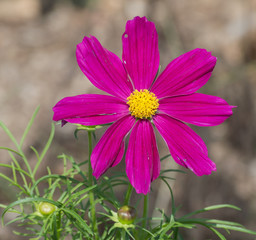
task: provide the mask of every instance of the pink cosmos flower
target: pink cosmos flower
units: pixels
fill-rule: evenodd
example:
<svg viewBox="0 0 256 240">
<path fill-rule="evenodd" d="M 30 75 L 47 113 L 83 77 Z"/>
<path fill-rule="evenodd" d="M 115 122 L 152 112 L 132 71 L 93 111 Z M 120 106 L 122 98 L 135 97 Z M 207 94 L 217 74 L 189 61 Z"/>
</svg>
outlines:
<svg viewBox="0 0 256 240">
<path fill-rule="evenodd" d="M 209 79 L 216 63 L 216 58 L 204 49 L 194 49 L 173 60 L 156 79 L 159 66 L 159 60 L 158 37 L 154 23 L 149 21 L 144 17 L 137 17 L 127 22 L 125 31 L 122 37 L 123 48 L 122 61 L 118 56 L 104 48 L 94 36 L 84 38 L 82 42 L 77 46 L 76 54 L 78 63 L 82 71 L 95 87 L 111 95 L 87 94 L 63 98 L 53 108 L 54 113 L 53 120 L 85 125 L 96 125 L 113 123 L 107 130 L 95 147 L 91 156 L 91 161 L 94 175 L 97 179 L 109 168 L 117 165 L 123 157 L 125 150 L 125 139 L 130 132 L 129 142 L 125 157 L 127 175 L 132 185 L 138 193 L 147 194 L 150 190 L 150 183 L 160 175 L 160 160 L 153 125 L 157 129 L 165 141 L 174 160 L 179 164 L 191 170 L 198 176 L 207 175 L 216 170 L 215 164 L 209 159 L 206 146 L 202 139 L 189 127 L 184 122 L 200 126 L 212 126 L 220 124 L 232 114 L 232 107 L 224 100 L 219 97 L 196 93 Z"/>
</svg>

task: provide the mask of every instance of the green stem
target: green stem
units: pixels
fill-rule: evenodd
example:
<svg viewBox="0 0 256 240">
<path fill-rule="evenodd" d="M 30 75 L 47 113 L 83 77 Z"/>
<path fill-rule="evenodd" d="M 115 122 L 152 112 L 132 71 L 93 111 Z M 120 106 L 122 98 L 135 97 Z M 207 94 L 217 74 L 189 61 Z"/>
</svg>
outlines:
<svg viewBox="0 0 256 240">
<path fill-rule="evenodd" d="M 96 213 L 94 197 L 94 193 L 92 189 L 89 193 L 89 198 L 91 209 L 91 213 L 92 229 L 94 233 L 95 239 L 96 240 L 100 239 L 99 238 L 99 236 L 97 224 Z M 92 186 L 93 186 L 93 179 L 91 162 L 92 144 L 92 132 L 90 131 L 88 131 L 88 154 L 89 158 L 88 165 L 88 175 L 89 185 Z"/>
<path fill-rule="evenodd" d="M 61 232 L 61 212 L 58 212 L 58 213 L 57 217 L 58 215 L 57 223 L 57 234 L 59 240 L 61 235 L 61 234 L 60 230 Z"/>
<path fill-rule="evenodd" d="M 89 185 L 91 186 L 93 185 L 93 181 L 92 168 L 90 158 L 91 160 L 92 148 L 92 135 L 91 131 L 88 131 L 88 159 L 89 157 L 88 166 L 88 175 Z"/>
<path fill-rule="evenodd" d="M 121 234 L 121 240 L 125 240 L 126 238 L 126 232 L 123 228 Z"/>
<path fill-rule="evenodd" d="M 61 219 L 60 212 L 56 213 L 58 214 L 54 213 L 53 217 L 52 228 L 53 232 L 52 230 L 52 239 L 57 240 L 59 240 L 61 236 Z"/>
<path fill-rule="evenodd" d="M 148 210 L 148 195 L 145 195 L 144 198 L 143 214 L 142 228 L 145 228 L 145 230 L 147 226 Z M 144 239 L 144 233 L 145 233 L 143 230 L 142 237 L 141 239 Z"/>
<path fill-rule="evenodd" d="M 174 231 L 174 240 L 178 239 L 178 232 L 179 228 L 175 228 Z"/>
<path fill-rule="evenodd" d="M 129 205 L 130 200 L 133 189 L 133 187 L 129 182 L 129 184 L 126 194 L 124 202 L 124 205 Z"/>
</svg>

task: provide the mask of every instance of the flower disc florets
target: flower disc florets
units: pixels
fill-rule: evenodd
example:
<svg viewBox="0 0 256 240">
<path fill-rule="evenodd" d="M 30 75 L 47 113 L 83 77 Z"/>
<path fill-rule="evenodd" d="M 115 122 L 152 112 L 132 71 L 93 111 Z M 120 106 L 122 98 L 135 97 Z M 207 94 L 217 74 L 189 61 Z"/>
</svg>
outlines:
<svg viewBox="0 0 256 240">
<path fill-rule="evenodd" d="M 129 110 L 132 116 L 133 116 L 140 119 L 147 119 L 152 117 L 156 112 L 159 106 L 158 100 L 154 93 L 150 92 L 146 89 L 142 90 L 139 90 L 141 91 L 136 90 L 127 98 L 128 102 L 127 103 L 129 106 Z"/>
</svg>

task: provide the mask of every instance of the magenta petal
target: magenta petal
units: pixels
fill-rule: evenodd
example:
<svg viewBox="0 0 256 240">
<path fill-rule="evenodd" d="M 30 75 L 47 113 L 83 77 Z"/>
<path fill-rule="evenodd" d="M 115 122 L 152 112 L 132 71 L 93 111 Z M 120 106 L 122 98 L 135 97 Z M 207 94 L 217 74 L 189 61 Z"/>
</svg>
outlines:
<svg viewBox="0 0 256 240">
<path fill-rule="evenodd" d="M 232 110 L 233 106 L 230 106 L 226 101 L 221 98 L 214 96 L 197 93 L 192 94 L 184 96 L 172 97 L 164 98 L 159 101 L 159 112 L 168 114 L 172 117 L 188 123 L 194 124 L 200 126 L 212 126 L 220 124 L 225 120 L 232 115 Z"/>
<path fill-rule="evenodd" d="M 177 163 L 192 170 L 198 176 L 211 174 L 211 172 L 216 170 L 215 163 L 209 159 L 206 146 L 202 139 L 190 128 L 185 124 L 166 115 L 160 114 L 154 117 L 154 123 L 156 127 L 166 142 L 173 158 Z"/>
<path fill-rule="evenodd" d="M 76 55 L 78 64 L 83 72 L 92 83 L 98 88 L 112 95 L 120 97 L 126 99 L 130 94 L 133 90 L 132 85 L 127 76 L 127 74 L 124 68 L 121 60 L 116 55 L 105 49 L 104 49 L 96 38 L 92 36 L 91 38 L 85 36 L 81 43 L 77 45 Z"/>
<path fill-rule="evenodd" d="M 126 68 L 128 73 L 132 80 L 134 84 L 135 89 L 148 89 L 151 85 L 157 73 L 159 65 L 159 62 L 158 37 L 154 23 L 149 21 L 145 18 L 136 17 L 132 20 L 128 20 L 126 26 L 126 30 L 122 36 L 123 48 L 123 62 Z"/>
<path fill-rule="evenodd" d="M 92 116 L 77 118 L 69 119 L 65 119 L 65 121 L 74 124 L 79 124 L 87 126 L 102 125 L 115 122 L 117 120 L 127 115 L 127 113 L 119 113 L 121 114 L 105 115 Z"/>
<path fill-rule="evenodd" d="M 152 87 L 151 91 L 155 93 L 159 99 L 160 98 L 170 96 L 185 95 L 190 94 L 196 92 L 200 88 L 207 82 L 210 77 L 216 63 L 216 57 L 212 56 L 210 52 L 208 52 L 204 49 L 195 49 L 186 53 L 175 59 L 171 62 L 157 79 Z"/>
<path fill-rule="evenodd" d="M 130 137 L 127 151 L 126 156 L 126 169 L 127 175 L 132 185 L 135 189 L 137 193 L 142 193 L 146 195 L 150 190 L 150 185 L 152 181 L 156 179 L 159 175 L 160 171 L 160 162 L 154 131 L 151 123 L 147 120 L 140 120 L 136 122 L 136 123 L 131 133 Z"/>
<path fill-rule="evenodd" d="M 91 162 L 93 170 L 93 174 L 97 179 L 109 168 L 118 164 L 121 160 L 123 156 L 124 152 L 124 142 L 125 138 L 129 132 L 132 128 L 135 122 L 135 119 L 129 115 L 120 119 L 109 127 L 95 147 L 92 153 L 91 158 Z"/>
<path fill-rule="evenodd" d="M 106 95 L 90 94 L 81 95 L 70 97 L 64 98 L 57 103 L 53 108 L 54 113 L 53 120 L 55 121 L 64 120 L 67 122 L 80 124 L 87 125 L 94 125 L 110 123 L 115 121 L 121 117 L 129 113 L 128 106 L 125 102 L 115 97 Z"/>
</svg>

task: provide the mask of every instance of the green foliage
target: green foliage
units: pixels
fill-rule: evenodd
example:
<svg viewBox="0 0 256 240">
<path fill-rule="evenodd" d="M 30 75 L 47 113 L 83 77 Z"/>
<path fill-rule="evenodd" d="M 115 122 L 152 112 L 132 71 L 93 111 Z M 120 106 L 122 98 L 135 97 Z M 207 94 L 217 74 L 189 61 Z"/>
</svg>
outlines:
<svg viewBox="0 0 256 240">
<path fill-rule="evenodd" d="M 144 197 L 144 205 L 143 209 L 138 208 L 141 196 L 134 206 L 139 217 L 129 222 L 119 221 L 117 211 L 124 205 L 130 205 L 130 198 L 133 193 L 133 189 L 124 173 L 116 173 L 109 177 L 105 176 L 97 182 L 87 170 L 89 159 L 79 163 L 70 156 L 63 154 L 59 155 L 57 160 L 63 163 L 63 174 L 54 174 L 48 166 L 46 176 L 39 176 L 38 172 L 54 137 L 55 128 L 52 123 L 50 134 L 41 153 L 31 146 L 36 162 L 33 166 L 23 151 L 23 144 L 39 109 L 37 108 L 27 126 L 20 141 L 17 141 L 9 129 L 0 121 L 0 126 L 15 145 L 15 149 L 7 147 L 0 147 L 0 149 L 8 151 L 12 162 L 8 164 L 0 163 L 0 167 L 10 169 L 12 173 L 11 177 L 0 172 L 0 177 L 4 179 L 18 191 L 17 200 L 7 206 L 0 204 L 3 209 L 2 218 L 2 225 L 16 224 L 20 227 L 20 231 L 14 231 L 14 234 L 24 236 L 32 240 L 47 239 L 60 240 L 70 236 L 74 239 L 102 239 L 106 240 L 121 239 L 137 239 L 182 240 L 180 229 L 190 230 L 200 225 L 210 230 L 221 240 L 225 240 L 230 231 L 237 231 L 256 236 L 256 232 L 247 229 L 238 223 L 214 219 L 200 218 L 196 215 L 203 213 L 224 208 L 240 209 L 232 205 L 226 204 L 207 207 L 182 216 L 177 215 L 178 209 L 175 204 L 171 187 L 168 181 L 175 179 L 169 176 L 174 172 L 183 172 L 175 169 L 162 170 L 159 177 L 168 187 L 172 204 L 172 212 L 168 217 L 162 209 L 157 209 L 162 215 L 157 218 L 151 218 L 147 216 L 148 206 L 148 196 Z M 88 131 L 90 137 L 98 127 L 90 127 L 78 126 L 75 134 L 76 138 L 78 131 Z M 117 197 L 118 190 L 121 185 L 128 189 L 122 201 Z M 52 208 L 47 214 L 42 214 L 40 207 L 43 203 L 49 203 Z M 15 214 L 16 217 L 5 223 L 5 215 L 9 213 Z M 161 161 L 169 157 L 167 154 Z"/>
</svg>

